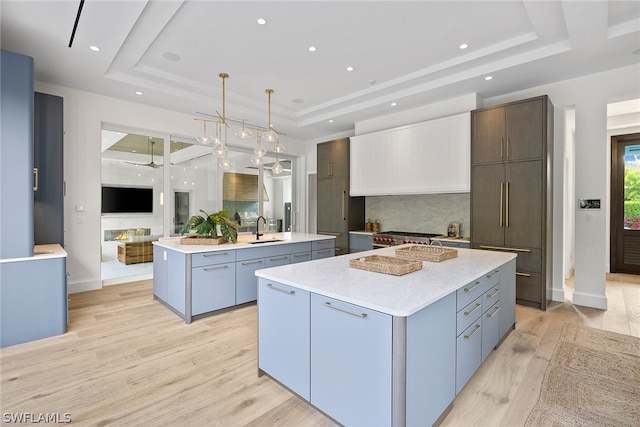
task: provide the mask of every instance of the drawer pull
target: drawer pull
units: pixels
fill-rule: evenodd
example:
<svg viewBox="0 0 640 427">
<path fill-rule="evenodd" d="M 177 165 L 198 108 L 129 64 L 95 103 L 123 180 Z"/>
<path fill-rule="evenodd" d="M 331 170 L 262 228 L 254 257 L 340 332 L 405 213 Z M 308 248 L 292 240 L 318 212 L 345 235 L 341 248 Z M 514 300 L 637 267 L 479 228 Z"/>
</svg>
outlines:
<svg viewBox="0 0 640 427">
<path fill-rule="evenodd" d="M 516 272 L 516 276 L 527 277 L 531 277 L 531 274 L 528 273 Z"/>
<path fill-rule="evenodd" d="M 209 257 L 223 255 L 228 255 L 228 253 L 226 252 L 212 252 L 214 253 L 209 253 L 203 254 L 203 257 Z"/>
<path fill-rule="evenodd" d="M 471 311 L 467 312 L 465 310 L 464 315 L 467 316 L 473 313 L 479 309 L 482 305 L 481 303 L 476 303 L 476 306 Z"/>
<path fill-rule="evenodd" d="M 325 302 L 324 305 L 330 308 L 347 313 L 348 314 L 356 316 L 362 318 L 364 318 L 368 315 L 365 313 L 358 313 L 348 309 L 336 306 L 334 306 L 329 302 Z"/>
<path fill-rule="evenodd" d="M 480 325 L 476 325 L 476 327 L 474 331 L 470 334 L 468 335 L 464 335 L 464 339 L 469 339 L 473 337 L 481 328 L 481 326 Z"/>
<path fill-rule="evenodd" d="M 294 254 L 295 259 L 296 258 L 303 257 L 308 257 L 311 255 L 308 253 L 305 253 L 301 254 Z"/>
<path fill-rule="evenodd" d="M 284 293 L 291 295 L 295 294 L 295 291 L 293 290 L 289 290 L 278 287 L 271 284 L 267 284 L 266 286 L 271 289 Z"/>
<path fill-rule="evenodd" d="M 496 307 L 495 311 L 493 313 L 489 314 L 487 314 L 488 319 L 489 318 L 492 318 L 494 316 L 500 311 L 500 307 Z"/>
<path fill-rule="evenodd" d="M 495 293 L 489 294 L 488 293 L 487 298 L 492 298 L 498 294 L 499 294 L 500 290 L 498 287 L 494 292 Z"/>
<path fill-rule="evenodd" d="M 326 253 L 330 253 L 331 251 L 331 249 L 326 249 L 324 250 L 320 250 L 316 252 L 319 254 Z"/>
<path fill-rule="evenodd" d="M 319 245 L 321 244 L 323 245 L 328 244 L 332 244 L 332 240 L 320 240 L 315 242 Z"/>
<path fill-rule="evenodd" d="M 469 292 L 475 290 L 479 285 L 480 287 L 481 282 L 477 281 L 476 281 L 474 286 L 473 286 L 470 288 L 464 288 L 464 292 Z"/>
<path fill-rule="evenodd" d="M 276 261 L 283 260 L 289 258 L 286 256 L 283 256 L 279 257 L 271 258 L 268 260 L 272 261 Z"/>
<path fill-rule="evenodd" d="M 520 252 L 529 253 L 532 251 L 528 249 L 516 248 L 504 247 L 492 246 L 480 245 L 479 248 L 482 249 L 487 249 L 505 251 L 516 252 Z"/>
<path fill-rule="evenodd" d="M 208 271 L 215 270 L 219 269 L 228 268 L 228 265 L 224 264 L 226 265 L 215 266 L 213 267 L 209 267 L 203 268 L 204 271 Z"/>
<path fill-rule="evenodd" d="M 259 264 L 264 262 L 261 260 L 255 260 L 253 261 L 243 262 L 240 264 L 245 265 Z"/>
<path fill-rule="evenodd" d="M 498 271 L 500 270 L 496 270 L 490 274 L 487 275 L 487 278 L 491 278 L 500 272 Z"/>
</svg>

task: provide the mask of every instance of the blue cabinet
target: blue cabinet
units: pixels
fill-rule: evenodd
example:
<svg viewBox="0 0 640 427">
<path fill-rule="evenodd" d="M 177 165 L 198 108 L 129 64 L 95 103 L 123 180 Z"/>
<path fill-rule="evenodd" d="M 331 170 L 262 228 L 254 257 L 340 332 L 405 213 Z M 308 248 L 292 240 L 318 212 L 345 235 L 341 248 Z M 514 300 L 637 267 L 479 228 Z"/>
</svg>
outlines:
<svg viewBox="0 0 640 427">
<path fill-rule="evenodd" d="M 34 188 L 35 180 L 33 166 L 34 100 L 33 71 L 33 58 L 1 49 L 0 68 L 0 121 L 2 125 L 0 129 L 0 190 L 3 202 L 0 208 L 0 259 L 10 259 L 34 256 L 34 230 L 32 220 L 34 216 Z"/>
<path fill-rule="evenodd" d="M 154 296 L 164 302 L 168 302 L 168 250 L 161 247 L 155 247 L 153 253 L 153 288 Z"/>
<path fill-rule="evenodd" d="M 266 279 L 260 278 L 258 288 L 259 297 L 258 312 L 258 365 L 260 369 L 284 384 L 300 396 L 308 401 L 310 397 L 310 293 L 306 291 Z"/>
<path fill-rule="evenodd" d="M 366 234 L 362 233 L 349 232 L 349 252 L 352 253 L 356 252 L 372 250 L 373 248 L 373 234 L 371 233 Z"/>
<path fill-rule="evenodd" d="M 391 425 L 392 385 L 392 316 L 323 296 L 311 294 L 311 385 L 310 402 L 344 425 Z"/>
<path fill-rule="evenodd" d="M 235 305 L 236 298 L 235 293 L 235 263 L 224 263 L 198 267 L 194 267 L 192 271 L 192 314 L 193 316 L 228 307 Z"/>
<path fill-rule="evenodd" d="M 498 300 L 497 302 L 483 313 L 482 322 L 482 354 L 481 358 L 483 362 L 496 346 L 499 340 L 499 314 L 501 310 L 500 303 Z"/>
<path fill-rule="evenodd" d="M 302 252 L 291 254 L 289 259 L 289 263 L 291 264 L 309 261 L 312 259 L 311 251 L 305 251 L 307 252 Z"/>
<path fill-rule="evenodd" d="M 255 271 L 266 267 L 265 259 L 261 258 L 256 259 L 236 262 L 236 298 L 235 303 L 240 304 L 257 300 L 257 278 L 255 275 Z"/>
<path fill-rule="evenodd" d="M 325 240 L 312 241 L 312 260 L 326 258 L 335 256 L 335 239 L 323 239 Z"/>
<path fill-rule="evenodd" d="M 499 335 L 501 339 L 513 329 L 515 328 L 515 312 L 516 290 L 516 260 L 513 260 L 500 267 L 500 273 L 501 293 L 500 297 L 501 305 L 501 309 L 499 315 Z"/>
</svg>

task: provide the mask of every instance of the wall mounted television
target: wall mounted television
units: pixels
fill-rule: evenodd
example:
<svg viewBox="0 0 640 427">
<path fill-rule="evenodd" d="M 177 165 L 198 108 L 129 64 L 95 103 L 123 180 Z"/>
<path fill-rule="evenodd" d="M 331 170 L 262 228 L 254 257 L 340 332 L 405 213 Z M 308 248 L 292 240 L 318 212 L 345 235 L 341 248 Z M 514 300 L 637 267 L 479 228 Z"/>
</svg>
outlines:
<svg viewBox="0 0 640 427">
<path fill-rule="evenodd" d="M 101 214 L 129 213 L 132 214 L 145 213 L 153 213 L 153 188 L 132 187 L 102 186 L 102 195 Z"/>
</svg>

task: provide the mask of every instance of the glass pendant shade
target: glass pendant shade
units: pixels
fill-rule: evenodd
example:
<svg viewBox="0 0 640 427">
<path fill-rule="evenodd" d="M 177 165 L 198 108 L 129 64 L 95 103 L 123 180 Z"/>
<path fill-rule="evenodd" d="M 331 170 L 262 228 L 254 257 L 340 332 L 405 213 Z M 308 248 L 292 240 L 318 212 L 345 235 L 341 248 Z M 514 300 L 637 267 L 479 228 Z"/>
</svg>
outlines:
<svg viewBox="0 0 640 427">
<path fill-rule="evenodd" d="M 220 144 L 214 148 L 214 152 L 217 157 L 220 158 L 226 158 L 228 151 L 227 147 L 223 144 Z"/>
<path fill-rule="evenodd" d="M 285 146 L 279 143 L 275 143 L 277 144 L 274 147 L 274 152 L 277 153 L 283 153 L 285 150 Z"/>
<path fill-rule="evenodd" d="M 267 150 L 263 148 L 264 147 L 260 144 L 258 144 L 254 150 L 253 149 L 255 155 L 260 158 L 265 156 L 267 152 Z"/>
<path fill-rule="evenodd" d="M 278 135 L 275 131 L 271 130 L 267 131 L 262 134 L 262 140 L 265 142 L 272 143 L 278 141 Z"/>
<path fill-rule="evenodd" d="M 203 132 L 202 136 L 197 137 L 196 139 L 198 143 L 205 145 L 213 145 L 214 143 L 214 138 L 207 131 L 206 121 L 203 121 Z"/>
<path fill-rule="evenodd" d="M 228 159 L 226 158 L 225 157 L 221 163 L 222 168 L 225 170 L 231 170 L 233 166 L 232 162 Z"/>
<path fill-rule="evenodd" d="M 255 166 L 259 166 L 264 163 L 263 160 L 263 158 L 256 155 L 251 158 L 251 163 Z"/>
<path fill-rule="evenodd" d="M 245 126 L 244 119 L 242 129 L 240 129 L 234 132 L 235 136 L 240 138 L 243 139 L 247 139 L 252 137 L 253 133 L 250 129 L 246 129 Z"/>
<path fill-rule="evenodd" d="M 279 161 L 277 159 L 272 168 L 272 173 L 276 175 L 282 174 L 283 168 Z"/>
</svg>

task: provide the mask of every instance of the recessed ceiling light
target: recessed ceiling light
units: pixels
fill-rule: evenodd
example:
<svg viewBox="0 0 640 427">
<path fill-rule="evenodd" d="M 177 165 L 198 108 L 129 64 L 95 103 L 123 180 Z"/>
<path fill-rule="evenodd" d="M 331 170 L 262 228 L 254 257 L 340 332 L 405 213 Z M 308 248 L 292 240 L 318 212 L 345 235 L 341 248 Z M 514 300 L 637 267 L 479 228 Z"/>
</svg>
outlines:
<svg viewBox="0 0 640 427">
<path fill-rule="evenodd" d="M 467 48 L 468 48 L 468 44 L 464 43 L 460 45 L 459 48 L 463 50 Z"/>
<path fill-rule="evenodd" d="M 258 18 L 256 22 L 257 22 L 257 24 L 261 25 L 265 25 L 267 23 L 266 19 L 262 18 Z"/>
<path fill-rule="evenodd" d="M 135 91 L 136 95 L 140 95 L 144 94 L 140 91 L 136 91 L 136 93 Z"/>
<path fill-rule="evenodd" d="M 291 102 L 298 104 L 304 103 L 304 100 L 299 98 L 295 98 L 291 100 L 293 101 Z"/>
<path fill-rule="evenodd" d="M 182 58 L 178 55 L 174 53 L 170 52 L 165 52 L 163 55 L 164 59 L 174 62 L 179 62 L 181 59 Z"/>
<path fill-rule="evenodd" d="M 335 120 L 331 119 L 330 118 L 329 123 L 333 123 L 334 121 Z"/>
<path fill-rule="evenodd" d="M 354 70 L 355 69 L 351 66 L 349 66 L 345 69 L 348 71 L 349 71 L 349 72 Z"/>
<path fill-rule="evenodd" d="M 486 76 L 484 79 L 487 81 L 491 80 L 494 78 L 491 76 Z"/>
<path fill-rule="evenodd" d="M 314 46 L 311 46 L 307 49 L 311 52 L 316 52 L 317 50 L 318 49 Z"/>
<path fill-rule="evenodd" d="M 100 51 L 100 48 L 97 46 L 93 45 L 89 47 L 90 49 L 91 50 L 96 52 Z"/>
<path fill-rule="evenodd" d="M 393 102 L 389 105 L 394 106 L 398 105 L 397 104 L 396 102 Z"/>
</svg>

